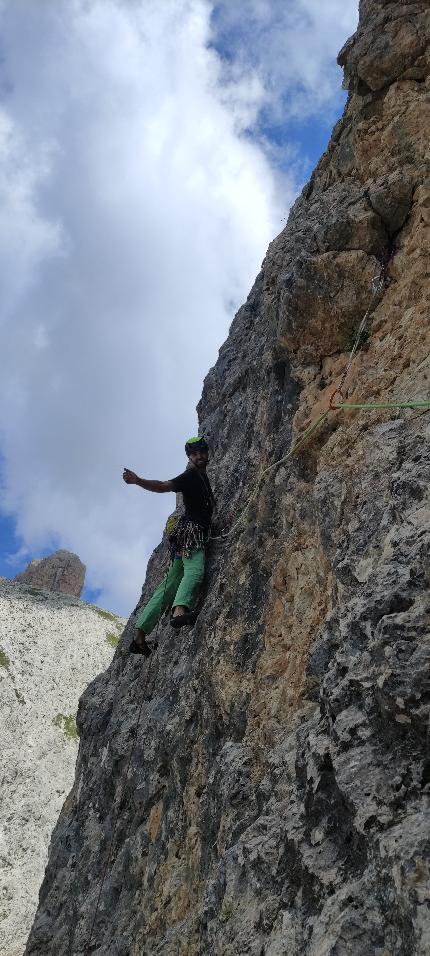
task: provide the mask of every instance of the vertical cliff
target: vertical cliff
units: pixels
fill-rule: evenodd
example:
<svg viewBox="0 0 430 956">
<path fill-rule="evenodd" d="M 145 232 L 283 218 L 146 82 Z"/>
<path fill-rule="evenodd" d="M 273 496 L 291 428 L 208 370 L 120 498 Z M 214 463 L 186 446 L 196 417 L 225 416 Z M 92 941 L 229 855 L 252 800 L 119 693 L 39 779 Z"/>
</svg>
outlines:
<svg viewBox="0 0 430 956">
<path fill-rule="evenodd" d="M 102 956 L 239 956 L 344 956 L 424 956 L 430 945 L 429 811 L 430 764 L 426 739 L 429 711 L 429 538 L 430 415 L 420 410 L 334 411 L 297 457 L 267 475 L 243 525 L 227 541 L 212 543 L 206 599 L 195 628 L 175 634 L 165 623 L 152 663 L 126 655 L 134 620 L 129 623 L 110 669 L 91 684 L 81 700 L 78 722 L 81 740 L 75 783 L 52 837 L 49 863 L 26 956 L 83 956 L 117 809 L 119 814 L 112 855 L 97 914 L 91 951 Z M 237 514 L 264 468 L 283 455 L 308 422 L 327 407 L 358 325 L 372 298 L 371 279 L 389 259 L 387 287 L 374 299 L 368 337 L 358 354 L 348 380 L 350 400 L 387 402 L 429 397 L 430 53 L 430 9 L 426 0 L 361 0 L 359 29 L 340 54 L 350 97 L 327 150 L 290 215 L 287 227 L 272 244 L 246 304 L 239 310 L 215 366 L 205 380 L 199 411 L 202 432 L 211 439 L 211 471 L 222 519 Z M 123 799 L 120 791 L 141 700 L 142 719 Z M 151 561 L 144 598 L 160 572 L 164 553 L 158 550 Z"/>
</svg>

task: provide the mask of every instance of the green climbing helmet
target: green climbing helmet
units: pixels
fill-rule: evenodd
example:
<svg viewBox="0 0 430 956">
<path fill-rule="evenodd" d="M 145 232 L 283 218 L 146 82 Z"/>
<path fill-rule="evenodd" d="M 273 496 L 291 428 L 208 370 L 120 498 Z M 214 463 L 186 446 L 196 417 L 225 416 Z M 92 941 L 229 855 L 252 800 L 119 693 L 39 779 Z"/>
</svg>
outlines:
<svg viewBox="0 0 430 956">
<path fill-rule="evenodd" d="M 209 451 L 208 445 L 206 441 L 203 437 L 193 437 L 188 439 L 185 445 L 185 452 L 188 457 L 194 451 L 200 450 L 205 451 Z"/>
</svg>

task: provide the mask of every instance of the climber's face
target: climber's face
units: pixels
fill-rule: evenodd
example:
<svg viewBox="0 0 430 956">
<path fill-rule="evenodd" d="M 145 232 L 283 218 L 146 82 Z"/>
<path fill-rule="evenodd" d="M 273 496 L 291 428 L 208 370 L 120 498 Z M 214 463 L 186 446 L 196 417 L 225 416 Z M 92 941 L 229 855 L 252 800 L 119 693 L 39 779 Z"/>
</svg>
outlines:
<svg viewBox="0 0 430 956">
<path fill-rule="evenodd" d="M 206 450 L 197 449 L 189 455 L 189 459 L 198 469 L 203 470 L 205 469 L 208 463 L 209 458 L 208 453 Z"/>
</svg>

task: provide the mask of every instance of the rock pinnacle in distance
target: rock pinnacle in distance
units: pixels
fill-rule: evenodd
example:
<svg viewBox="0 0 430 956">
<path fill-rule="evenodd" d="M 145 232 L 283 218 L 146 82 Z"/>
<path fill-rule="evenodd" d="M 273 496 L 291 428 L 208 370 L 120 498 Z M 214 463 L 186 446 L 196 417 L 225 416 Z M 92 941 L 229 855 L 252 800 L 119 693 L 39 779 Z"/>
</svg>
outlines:
<svg viewBox="0 0 430 956">
<path fill-rule="evenodd" d="M 24 583 L 53 592 L 59 592 L 79 598 L 83 589 L 85 576 L 86 568 L 77 555 L 66 550 L 61 549 L 44 558 L 37 558 L 32 560 L 24 571 L 15 576 L 15 580 Z"/>
</svg>

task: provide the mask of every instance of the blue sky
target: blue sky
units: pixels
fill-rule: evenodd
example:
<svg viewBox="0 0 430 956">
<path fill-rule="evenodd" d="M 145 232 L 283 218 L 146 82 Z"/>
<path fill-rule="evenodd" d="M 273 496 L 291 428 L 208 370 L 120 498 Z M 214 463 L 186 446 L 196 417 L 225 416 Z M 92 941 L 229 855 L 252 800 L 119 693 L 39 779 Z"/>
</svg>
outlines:
<svg viewBox="0 0 430 956">
<path fill-rule="evenodd" d="M 56 4 L 29 5 L 27 0 L 0 0 L 0 185 L 4 198 L 0 214 L 0 279 L 3 299 L 0 320 L 0 575 L 13 577 L 32 558 L 62 547 L 76 551 L 87 566 L 86 598 L 125 615 L 137 603 L 147 562 L 174 501 L 125 486 L 120 479 L 124 464 L 146 477 L 168 478 L 184 467 L 183 438 L 197 431 L 195 410 L 205 373 L 213 365 L 236 309 L 246 297 L 271 239 L 281 231 L 293 200 L 322 153 L 345 100 L 335 54 L 357 25 L 357 0 L 241 0 L 240 4 L 199 0 L 92 0 L 57 0 Z"/>
</svg>

